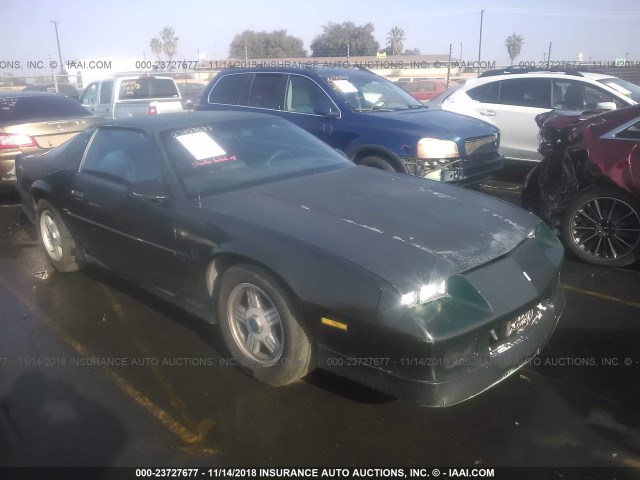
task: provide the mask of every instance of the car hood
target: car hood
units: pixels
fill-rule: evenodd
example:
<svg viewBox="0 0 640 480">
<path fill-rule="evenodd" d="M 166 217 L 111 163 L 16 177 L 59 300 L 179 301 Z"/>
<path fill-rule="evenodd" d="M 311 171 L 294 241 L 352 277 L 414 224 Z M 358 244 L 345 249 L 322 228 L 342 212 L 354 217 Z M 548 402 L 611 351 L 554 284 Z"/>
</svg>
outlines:
<svg viewBox="0 0 640 480">
<path fill-rule="evenodd" d="M 405 131 L 409 130 L 417 134 L 437 138 L 453 140 L 462 140 L 489 135 L 498 132 L 497 128 L 490 124 L 481 120 L 449 111 L 424 107 L 415 109 L 392 111 L 381 111 L 362 113 L 372 121 L 379 120 L 387 126 L 393 125 L 397 128 Z M 389 120 L 395 120 L 393 124 L 389 124 Z"/>
<path fill-rule="evenodd" d="M 389 282 L 401 291 L 412 289 L 415 285 L 463 272 L 507 254 L 523 241 L 539 221 L 536 216 L 520 208 L 478 193 L 428 180 L 401 174 L 395 174 L 366 167 L 347 167 L 338 170 L 286 180 L 201 199 L 202 207 L 250 223 L 259 238 L 259 228 L 266 229 L 329 252 L 356 264 Z"/>
</svg>

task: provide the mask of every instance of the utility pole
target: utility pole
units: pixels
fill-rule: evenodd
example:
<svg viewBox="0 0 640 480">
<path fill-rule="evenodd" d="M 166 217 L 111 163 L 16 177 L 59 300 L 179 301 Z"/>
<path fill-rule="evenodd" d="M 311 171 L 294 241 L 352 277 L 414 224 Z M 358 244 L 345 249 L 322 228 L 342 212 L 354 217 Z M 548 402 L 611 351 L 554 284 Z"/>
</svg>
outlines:
<svg viewBox="0 0 640 480">
<path fill-rule="evenodd" d="M 449 87 L 450 75 L 451 64 L 452 50 L 452 44 L 450 44 L 449 55 L 447 65 L 447 79 L 446 84 L 447 88 Z"/>
<path fill-rule="evenodd" d="M 550 42 L 549 45 L 548 53 L 547 58 L 547 69 L 551 68 L 550 67 L 551 50 L 552 46 L 552 42 Z"/>
<path fill-rule="evenodd" d="M 462 50 L 463 42 L 460 42 L 460 51 L 459 60 L 462 61 Z"/>
<path fill-rule="evenodd" d="M 62 58 L 60 45 L 58 31 L 57 27 L 58 21 L 51 21 L 54 25 L 56 36 L 58 52 L 59 53 L 60 71 L 61 75 L 64 75 L 64 71 Z"/>
<path fill-rule="evenodd" d="M 478 76 L 480 73 L 480 67 L 481 55 L 482 39 L 483 19 L 484 9 L 481 9 L 480 27 L 479 36 L 479 40 L 478 61 L 478 65 L 477 70 Z"/>
</svg>

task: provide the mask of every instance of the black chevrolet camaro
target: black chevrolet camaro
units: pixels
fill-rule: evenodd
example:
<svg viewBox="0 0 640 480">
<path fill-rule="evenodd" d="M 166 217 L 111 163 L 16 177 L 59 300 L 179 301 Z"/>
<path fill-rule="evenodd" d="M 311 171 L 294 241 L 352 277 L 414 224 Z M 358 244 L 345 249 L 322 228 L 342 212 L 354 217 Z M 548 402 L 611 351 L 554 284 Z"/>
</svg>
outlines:
<svg viewBox="0 0 640 480">
<path fill-rule="evenodd" d="M 468 399 L 502 380 L 539 353 L 556 326 L 565 302 L 558 277 L 564 251 L 555 237 L 534 214 L 484 195 L 425 179 L 353 165 L 345 157 L 286 120 L 267 115 L 230 112 L 189 112 L 109 122 L 89 129 L 45 154 L 17 158 L 18 189 L 25 212 L 36 227 L 48 259 L 58 271 L 71 272 L 95 262 L 211 323 L 219 323 L 226 345 L 244 371 L 266 384 L 283 385 L 299 379 L 315 368 L 322 368 L 399 397 L 410 398 L 424 405 L 446 406 Z"/>
</svg>

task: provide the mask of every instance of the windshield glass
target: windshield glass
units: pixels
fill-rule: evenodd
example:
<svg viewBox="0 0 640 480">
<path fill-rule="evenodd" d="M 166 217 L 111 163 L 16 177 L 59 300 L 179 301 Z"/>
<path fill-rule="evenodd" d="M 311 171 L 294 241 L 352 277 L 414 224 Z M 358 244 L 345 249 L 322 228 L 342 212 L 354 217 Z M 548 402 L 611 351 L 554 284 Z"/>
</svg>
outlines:
<svg viewBox="0 0 640 480">
<path fill-rule="evenodd" d="M 153 98 L 178 98 L 179 94 L 174 80 L 170 78 L 142 77 L 134 79 L 124 79 L 120 81 L 119 100 L 133 100 Z"/>
<path fill-rule="evenodd" d="M 636 102 L 640 103 L 640 87 L 627 81 L 614 77 L 606 78 L 599 81 L 620 93 Z"/>
<path fill-rule="evenodd" d="M 345 74 L 324 76 L 327 82 L 346 102 L 355 112 L 388 111 L 401 110 L 412 108 L 424 108 L 421 103 L 398 86 L 383 78 L 369 72 L 356 70 Z"/>
<path fill-rule="evenodd" d="M 192 196 L 210 194 L 267 183 L 297 176 L 309 175 L 328 170 L 353 166 L 349 160 L 304 130 L 281 119 L 251 119 L 230 121 L 162 132 L 162 141 L 172 162 L 188 193 Z"/>
<path fill-rule="evenodd" d="M 434 97 L 428 102 L 429 104 L 438 105 L 440 104 L 450 96 L 457 90 L 463 86 L 465 82 L 460 82 L 460 83 L 452 86 L 447 89 Z"/>
</svg>

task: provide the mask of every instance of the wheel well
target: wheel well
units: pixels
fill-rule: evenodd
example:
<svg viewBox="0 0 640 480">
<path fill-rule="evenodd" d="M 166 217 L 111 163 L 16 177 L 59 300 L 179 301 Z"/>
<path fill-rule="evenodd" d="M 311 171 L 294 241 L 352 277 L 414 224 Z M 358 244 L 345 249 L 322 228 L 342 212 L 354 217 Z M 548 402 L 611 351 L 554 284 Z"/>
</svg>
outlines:
<svg viewBox="0 0 640 480">
<path fill-rule="evenodd" d="M 354 156 L 353 161 L 355 164 L 359 164 L 364 158 L 373 156 L 380 158 L 386 161 L 393 166 L 396 170 L 400 172 L 404 172 L 405 168 L 401 161 L 382 151 L 374 149 L 367 149 L 360 151 Z"/>
<path fill-rule="evenodd" d="M 240 264 L 251 264 L 264 270 L 277 279 L 285 290 L 287 294 L 298 308 L 300 302 L 298 297 L 285 280 L 276 272 L 267 266 L 248 257 L 232 253 L 225 253 L 217 256 L 212 259 L 208 267 L 206 279 L 207 283 L 207 291 L 211 299 L 214 297 L 219 284 L 218 280 L 223 276 L 224 272 L 233 266 Z"/>
</svg>

